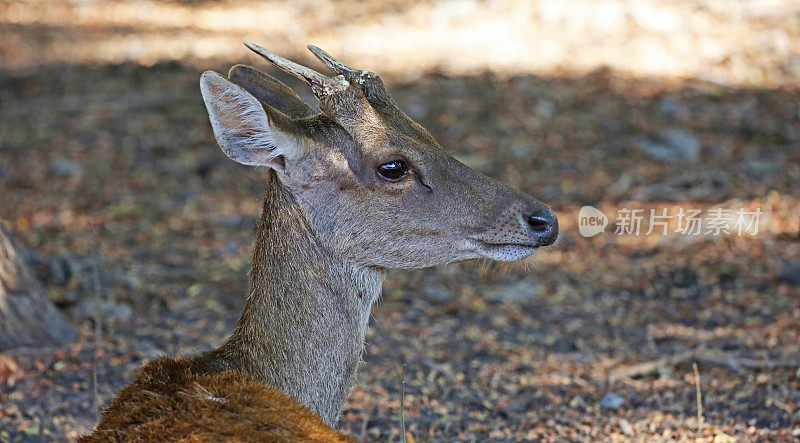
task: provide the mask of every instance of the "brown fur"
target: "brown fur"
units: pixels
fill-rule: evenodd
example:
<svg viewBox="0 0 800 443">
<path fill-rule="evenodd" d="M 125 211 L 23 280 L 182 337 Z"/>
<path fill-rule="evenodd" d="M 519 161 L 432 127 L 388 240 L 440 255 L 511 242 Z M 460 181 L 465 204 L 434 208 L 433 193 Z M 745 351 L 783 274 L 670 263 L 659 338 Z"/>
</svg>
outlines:
<svg viewBox="0 0 800 443">
<path fill-rule="evenodd" d="M 303 404 L 277 390 L 256 382 L 240 372 L 205 373 L 193 359 L 161 357 L 148 363 L 139 370 L 135 382 L 121 390 L 103 415 L 102 420 L 93 434 L 81 437 L 78 441 L 83 443 L 117 441 L 154 441 L 168 439 L 174 441 L 225 441 L 292 442 L 303 441 L 348 442 L 355 441 L 327 426 L 318 415 L 312 412 Z"/>
</svg>

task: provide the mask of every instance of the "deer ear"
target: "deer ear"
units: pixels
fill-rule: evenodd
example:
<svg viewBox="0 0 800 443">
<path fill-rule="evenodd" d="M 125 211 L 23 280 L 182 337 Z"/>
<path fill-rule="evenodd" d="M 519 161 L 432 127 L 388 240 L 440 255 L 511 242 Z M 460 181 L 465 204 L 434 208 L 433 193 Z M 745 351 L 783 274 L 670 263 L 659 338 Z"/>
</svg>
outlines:
<svg viewBox="0 0 800 443">
<path fill-rule="evenodd" d="M 293 121 L 279 112 L 263 104 L 244 89 L 212 71 L 206 71 L 201 76 L 200 85 L 202 94 L 209 116 L 215 137 L 223 152 L 234 161 L 246 165 L 267 166 L 281 171 L 285 164 L 284 157 L 296 157 L 301 145 L 299 140 L 292 132 Z"/>
<path fill-rule="evenodd" d="M 256 98 L 290 117 L 299 118 L 307 117 L 317 113 L 307 104 L 289 87 L 275 78 L 269 75 L 249 66 L 239 64 L 232 67 L 228 74 L 228 79 L 246 90 Z"/>
</svg>

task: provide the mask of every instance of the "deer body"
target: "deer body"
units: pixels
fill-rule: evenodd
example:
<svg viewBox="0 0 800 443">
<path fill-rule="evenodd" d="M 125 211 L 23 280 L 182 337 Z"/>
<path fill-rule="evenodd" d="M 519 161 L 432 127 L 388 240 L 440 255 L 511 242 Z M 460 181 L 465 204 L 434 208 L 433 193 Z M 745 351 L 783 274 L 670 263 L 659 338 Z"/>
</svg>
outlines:
<svg viewBox="0 0 800 443">
<path fill-rule="evenodd" d="M 209 71 L 202 75 L 201 87 L 217 141 L 225 154 L 239 163 L 270 167 L 262 215 L 257 227 L 247 303 L 234 333 L 218 348 L 191 358 L 158 359 L 146 364 L 133 384 L 123 389 L 105 412 L 95 432 L 83 440 L 168 438 L 172 439 L 333 440 L 347 438 L 333 430 L 352 384 L 362 355 L 371 307 L 379 297 L 385 268 L 420 268 L 480 257 L 507 261 L 518 260 L 555 241 L 558 224 L 554 214 L 541 203 L 477 173 L 450 157 L 424 129 L 398 109 L 375 74 L 350 68 L 313 46 L 309 49 L 339 76 L 328 77 L 279 57 L 256 45 L 246 45 L 283 69 L 305 80 L 320 100 L 321 113 L 315 112 L 284 84 L 249 67 L 235 65 L 227 79 Z"/>
</svg>

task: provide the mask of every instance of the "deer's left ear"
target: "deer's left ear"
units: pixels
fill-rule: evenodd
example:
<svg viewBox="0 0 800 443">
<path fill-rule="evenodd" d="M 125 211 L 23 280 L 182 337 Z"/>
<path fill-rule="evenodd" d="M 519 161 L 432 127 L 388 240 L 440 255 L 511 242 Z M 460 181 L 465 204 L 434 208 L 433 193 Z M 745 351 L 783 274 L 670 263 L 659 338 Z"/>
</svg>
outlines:
<svg viewBox="0 0 800 443">
<path fill-rule="evenodd" d="M 246 165 L 267 166 L 282 172 L 287 159 L 298 157 L 302 146 L 301 140 L 295 132 L 296 125 L 293 120 L 269 106 L 263 104 L 244 89 L 212 71 L 207 71 L 201 76 L 200 85 L 202 94 L 216 139 L 223 152 L 234 161 Z"/>
</svg>

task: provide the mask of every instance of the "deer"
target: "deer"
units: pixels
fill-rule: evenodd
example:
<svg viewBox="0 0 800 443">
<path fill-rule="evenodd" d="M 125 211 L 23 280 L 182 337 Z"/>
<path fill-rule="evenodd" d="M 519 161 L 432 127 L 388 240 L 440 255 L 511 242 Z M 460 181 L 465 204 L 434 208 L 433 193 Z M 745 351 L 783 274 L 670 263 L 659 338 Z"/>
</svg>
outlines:
<svg viewBox="0 0 800 443">
<path fill-rule="evenodd" d="M 261 46 L 244 41 L 245 46 L 280 69 L 304 81 L 319 101 L 319 111 L 307 104 L 292 89 L 270 75 L 245 65 L 233 65 L 226 78 L 210 70 L 201 75 L 200 88 L 216 141 L 226 156 L 240 164 L 266 167 L 266 186 L 262 213 L 256 225 L 246 305 L 233 332 L 218 348 L 190 357 L 160 357 L 143 365 L 132 384 L 122 389 L 105 410 L 96 429 L 79 441 L 140 440 L 353 441 L 335 429 L 361 362 L 371 309 L 379 298 L 386 269 L 416 269 L 481 258 L 506 262 L 520 260 L 557 241 L 559 223 L 555 213 L 541 202 L 473 170 L 447 153 L 423 127 L 402 112 L 377 74 L 349 67 L 313 44 L 307 48 L 336 75 L 328 76 L 279 56 Z"/>
</svg>

